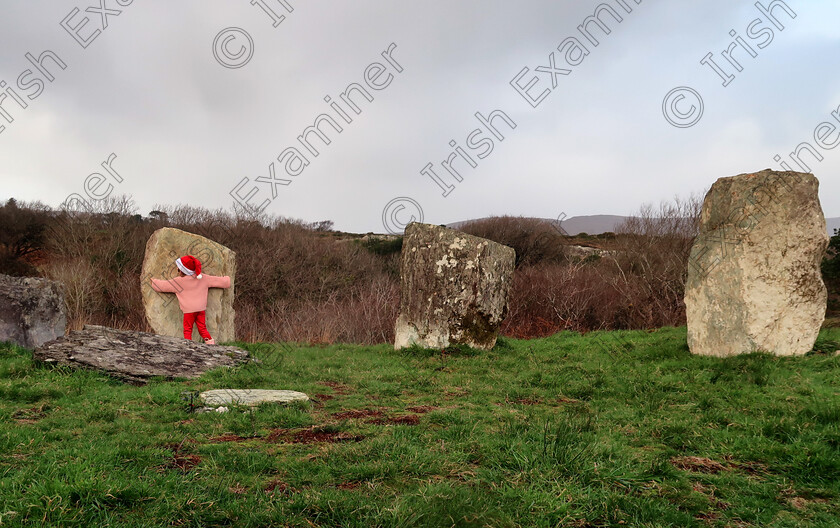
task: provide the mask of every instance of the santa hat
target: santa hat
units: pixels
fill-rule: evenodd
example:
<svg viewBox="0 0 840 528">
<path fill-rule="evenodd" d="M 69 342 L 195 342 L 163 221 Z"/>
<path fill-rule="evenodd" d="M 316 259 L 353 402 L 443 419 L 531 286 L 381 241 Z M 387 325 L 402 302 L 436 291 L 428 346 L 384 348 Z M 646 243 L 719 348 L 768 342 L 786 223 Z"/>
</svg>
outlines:
<svg viewBox="0 0 840 528">
<path fill-rule="evenodd" d="M 196 258 L 190 255 L 189 255 L 176 259 L 175 263 L 179 270 L 186 275 L 194 276 L 198 279 L 202 279 L 201 268 L 201 262 Z"/>
</svg>

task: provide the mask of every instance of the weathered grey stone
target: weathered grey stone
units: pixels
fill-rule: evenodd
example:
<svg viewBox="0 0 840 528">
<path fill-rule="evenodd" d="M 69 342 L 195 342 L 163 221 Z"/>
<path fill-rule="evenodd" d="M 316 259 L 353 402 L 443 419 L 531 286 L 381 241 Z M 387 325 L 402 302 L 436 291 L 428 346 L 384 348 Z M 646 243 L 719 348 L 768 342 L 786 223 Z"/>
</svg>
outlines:
<svg viewBox="0 0 840 528">
<path fill-rule="evenodd" d="M 64 296 L 59 283 L 39 278 L 25 278 L 0 275 L 0 341 L 10 341 L 22 347 L 33 348 L 64 335 L 66 327 L 66 308 Z"/>
<path fill-rule="evenodd" d="M 828 243 L 825 220 L 818 197 L 818 181 L 812 174 L 766 171 L 719 179 L 708 192 L 703 205 L 699 234 L 692 249 L 685 295 L 689 348 L 695 355 L 728 356 L 759 351 L 780 355 L 802 355 L 812 349 L 825 316 L 827 293 L 821 277 L 820 264 Z"/>
<path fill-rule="evenodd" d="M 605 250 L 597 248 L 573 245 L 568 245 L 563 248 L 566 256 L 576 259 L 581 260 L 594 256 L 599 257 L 614 257 L 616 253 L 615 251 Z"/>
<path fill-rule="evenodd" d="M 201 392 L 200 397 L 207 406 L 213 407 L 234 405 L 251 406 L 257 406 L 263 403 L 288 403 L 296 401 L 308 401 L 309 397 L 305 393 L 289 390 L 244 389 L 217 389 Z"/>
<path fill-rule="evenodd" d="M 75 367 L 99 370 L 125 381 L 142 384 L 152 377 L 159 376 L 167 378 L 195 378 L 210 369 L 225 366 L 232 367 L 250 360 L 248 352 L 231 346 L 207 345 L 178 338 L 142 332 L 127 331 L 92 325 L 86 325 L 82 331 L 73 331 L 67 336 L 46 343 L 34 350 L 34 358 L 41 361 Z"/>
<path fill-rule="evenodd" d="M 231 287 L 225 289 L 213 288 L 209 290 L 206 314 L 206 322 L 208 330 L 217 343 L 235 341 L 235 314 L 233 306 L 236 268 L 235 252 L 205 237 L 172 228 L 163 228 L 154 232 L 147 242 L 141 277 L 141 289 L 147 321 L 156 334 L 183 338 L 183 314 L 174 293 L 158 293 L 152 289 L 150 279 L 171 279 L 179 276 L 174 260 L 190 253 L 202 262 L 202 273 L 217 276 L 231 276 Z M 193 341 L 203 341 L 198 332 L 193 330 Z"/>
<path fill-rule="evenodd" d="M 411 222 L 406 229 L 401 258 L 401 291 L 400 312 L 396 324 L 395 348 L 399 349 L 414 344 L 428 348 L 443 348 L 455 344 L 464 344 L 477 348 L 490 349 L 495 345 L 501 323 L 507 313 L 507 300 L 512 281 L 515 259 L 514 249 L 495 242 L 439 226 Z"/>
<path fill-rule="evenodd" d="M 193 412 L 198 413 L 207 413 L 211 412 L 222 413 L 228 412 L 230 410 L 228 406 L 213 407 L 209 407 L 203 406 L 205 407 L 196 407 Z"/>
</svg>

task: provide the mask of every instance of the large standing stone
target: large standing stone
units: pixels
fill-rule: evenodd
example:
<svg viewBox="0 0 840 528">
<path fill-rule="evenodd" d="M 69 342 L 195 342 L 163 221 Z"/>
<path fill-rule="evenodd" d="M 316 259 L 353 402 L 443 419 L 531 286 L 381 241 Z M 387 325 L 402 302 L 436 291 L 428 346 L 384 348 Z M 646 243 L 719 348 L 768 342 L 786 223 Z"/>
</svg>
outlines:
<svg viewBox="0 0 840 528">
<path fill-rule="evenodd" d="M 514 249 L 495 242 L 439 226 L 411 222 L 406 230 L 401 257 L 401 292 L 400 313 L 396 323 L 395 349 L 399 349 L 414 344 L 428 348 L 444 348 L 453 344 L 465 344 L 477 348 L 490 349 L 495 345 L 501 323 L 507 312 L 507 300 L 512 281 L 515 259 Z"/>
<path fill-rule="evenodd" d="M 685 296 L 689 348 L 695 355 L 728 356 L 759 351 L 782 355 L 804 354 L 812 349 L 825 316 L 827 293 L 821 277 L 820 264 L 828 244 L 825 220 L 818 197 L 818 180 L 811 174 L 767 170 L 720 179 L 710 189 L 703 204 L 699 233 L 691 252 Z"/>
<path fill-rule="evenodd" d="M 33 348 L 64 335 L 66 327 L 66 307 L 63 293 L 58 283 L 40 278 L 25 278 L 0 275 L 0 341 L 10 341 L 22 347 Z"/>
<path fill-rule="evenodd" d="M 175 294 L 157 292 L 152 289 L 150 279 L 171 279 L 179 276 L 175 261 L 179 257 L 189 254 L 201 260 L 203 274 L 219 276 L 231 276 L 231 287 L 226 289 L 210 288 L 206 313 L 206 322 L 208 330 L 217 343 L 235 340 L 234 327 L 235 314 L 233 306 L 236 267 L 235 260 L 235 252 L 207 238 L 173 228 L 163 228 L 154 232 L 147 242 L 141 277 L 141 289 L 147 321 L 156 334 L 183 338 L 183 314 L 180 309 Z M 195 328 L 193 334 L 193 341 L 203 341 Z"/>
<path fill-rule="evenodd" d="M 213 368 L 225 366 L 233 367 L 251 360 L 248 352 L 232 346 L 209 345 L 183 340 L 185 339 L 140 332 L 120 330 L 94 325 L 87 325 L 80 331 L 72 331 L 67 335 L 46 343 L 34 350 L 33 357 L 43 362 L 101 371 L 117 378 L 137 384 L 146 383 L 150 378 L 158 376 L 169 378 L 194 378 Z"/>
</svg>

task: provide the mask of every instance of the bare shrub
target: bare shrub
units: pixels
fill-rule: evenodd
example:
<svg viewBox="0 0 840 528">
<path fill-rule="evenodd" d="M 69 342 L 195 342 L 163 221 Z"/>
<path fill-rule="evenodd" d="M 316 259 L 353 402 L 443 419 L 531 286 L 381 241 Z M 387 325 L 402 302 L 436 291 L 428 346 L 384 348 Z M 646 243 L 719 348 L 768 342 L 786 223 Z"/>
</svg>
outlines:
<svg viewBox="0 0 840 528">
<path fill-rule="evenodd" d="M 245 341 L 348 342 L 369 344 L 392 341 L 399 303 L 399 240 L 370 241 L 331 232 L 329 222 L 310 223 L 235 209 L 233 213 L 187 206 L 157 207 L 146 219 L 137 214 L 129 197 L 111 197 L 76 210 L 35 209 L 47 219 L 43 233 L 41 273 L 65 285 L 71 329 L 90 323 L 127 329 L 148 330 L 138 285 L 146 242 L 153 231 L 167 226 L 202 235 L 233 249 L 237 254 L 236 304 L 236 334 Z M 683 294 L 689 253 L 697 228 L 701 199 L 694 197 L 654 207 L 646 205 L 615 234 L 598 242 L 611 251 L 581 260 L 565 258 L 564 244 L 571 242 L 546 220 L 515 217 L 489 218 L 466 225 L 462 230 L 514 247 L 518 257 L 507 318 L 502 324 L 503 334 L 523 338 L 549 335 L 563 329 L 582 331 L 617 328 L 641 328 L 684 324 Z M 25 217 L 12 210 L 9 226 Z M 3 239 L 0 244 L 12 248 L 16 242 Z"/>
<path fill-rule="evenodd" d="M 350 295 L 342 297 L 336 294 L 323 301 L 306 300 L 294 303 L 287 300 L 280 300 L 269 306 L 258 309 L 253 304 L 239 304 L 237 311 L 237 333 L 241 339 L 259 341 L 284 341 L 318 343 L 329 343 L 340 342 L 370 344 L 394 341 L 394 323 L 396 319 L 399 301 L 398 283 L 384 276 L 380 277 L 354 290 Z"/>
<path fill-rule="evenodd" d="M 86 323 L 93 322 L 96 315 L 103 307 L 101 292 L 103 285 L 103 278 L 87 258 L 77 258 L 72 260 L 52 261 L 42 269 L 44 276 L 61 284 L 64 293 L 67 310 L 68 328 L 72 330 L 79 330 Z"/>
<path fill-rule="evenodd" d="M 650 205 L 643 205 L 636 215 L 627 219 L 618 229 L 614 244 L 613 273 L 604 273 L 604 280 L 623 298 L 627 313 L 620 322 L 621 327 L 640 328 L 684 324 L 685 318 L 684 292 L 691 248 L 699 228 L 699 219 L 702 206 L 702 196 L 693 194 L 686 199 L 676 198 L 671 202 L 662 202 L 657 209 Z"/>
<path fill-rule="evenodd" d="M 349 323 L 345 334 L 350 342 L 371 344 L 385 342 L 393 342 L 395 326 L 399 308 L 399 282 L 385 275 L 381 274 L 354 292 L 337 314 Z"/>
<path fill-rule="evenodd" d="M 458 230 L 476 236 L 488 239 L 513 248 L 516 253 L 516 268 L 541 263 L 562 262 L 564 258 L 564 248 L 563 236 L 558 229 L 548 221 L 542 219 L 507 216 L 497 216 L 469 222 L 461 226 Z"/>
<path fill-rule="evenodd" d="M 635 216 L 628 218 L 609 241 L 609 251 L 600 257 L 591 257 L 579 262 L 547 263 L 519 267 L 514 277 L 508 315 L 502 326 L 503 334 L 518 337 L 532 337 L 549 335 L 561 330 L 587 331 L 600 329 L 649 328 L 670 325 L 677 326 L 685 323 L 684 291 L 690 250 L 697 232 L 702 198 L 693 194 L 687 199 L 676 198 L 673 202 L 663 203 L 657 208 L 645 204 Z"/>
</svg>

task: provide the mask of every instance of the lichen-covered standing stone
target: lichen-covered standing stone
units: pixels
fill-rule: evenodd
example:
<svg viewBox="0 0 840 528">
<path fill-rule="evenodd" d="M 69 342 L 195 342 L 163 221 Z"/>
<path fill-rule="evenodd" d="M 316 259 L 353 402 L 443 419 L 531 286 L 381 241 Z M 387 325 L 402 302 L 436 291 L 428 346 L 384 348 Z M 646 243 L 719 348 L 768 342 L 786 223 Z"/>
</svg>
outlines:
<svg viewBox="0 0 840 528">
<path fill-rule="evenodd" d="M 691 251 L 685 297 L 689 348 L 694 355 L 729 356 L 760 351 L 781 355 L 805 354 L 812 349 L 825 316 L 827 293 L 821 275 L 820 264 L 828 244 L 825 220 L 818 197 L 818 180 L 811 174 L 792 172 L 766 171 L 718 179 L 705 198 L 700 219 L 700 232 Z"/>
<path fill-rule="evenodd" d="M 156 334 L 183 338 L 183 314 L 174 293 L 159 293 L 152 289 L 150 279 L 171 279 L 179 276 L 174 260 L 185 255 L 192 255 L 201 261 L 203 274 L 218 276 L 231 276 L 231 287 L 226 289 L 214 288 L 209 289 L 206 313 L 206 324 L 209 332 L 217 343 L 235 341 L 234 331 L 235 313 L 233 308 L 236 266 L 236 253 L 224 246 L 204 237 L 173 228 L 162 228 L 153 233 L 147 243 L 141 278 L 141 290 L 147 322 Z M 203 341 L 198 332 L 193 330 L 193 341 Z"/>
<path fill-rule="evenodd" d="M 427 348 L 443 348 L 455 344 L 464 344 L 475 348 L 490 349 L 495 345 L 501 324 L 507 312 L 507 301 L 514 269 L 515 253 L 513 249 L 495 242 L 435 225 L 412 223 L 406 228 L 401 257 L 401 294 L 400 311 L 396 324 L 395 350 L 415 344 Z"/>
<path fill-rule="evenodd" d="M 0 342 L 9 341 L 23 347 L 33 348 L 64 335 L 66 327 L 66 312 L 65 299 L 59 283 L 44 279 L 27 277 L 28 278 L 0 275 Z"/>
</svg>

